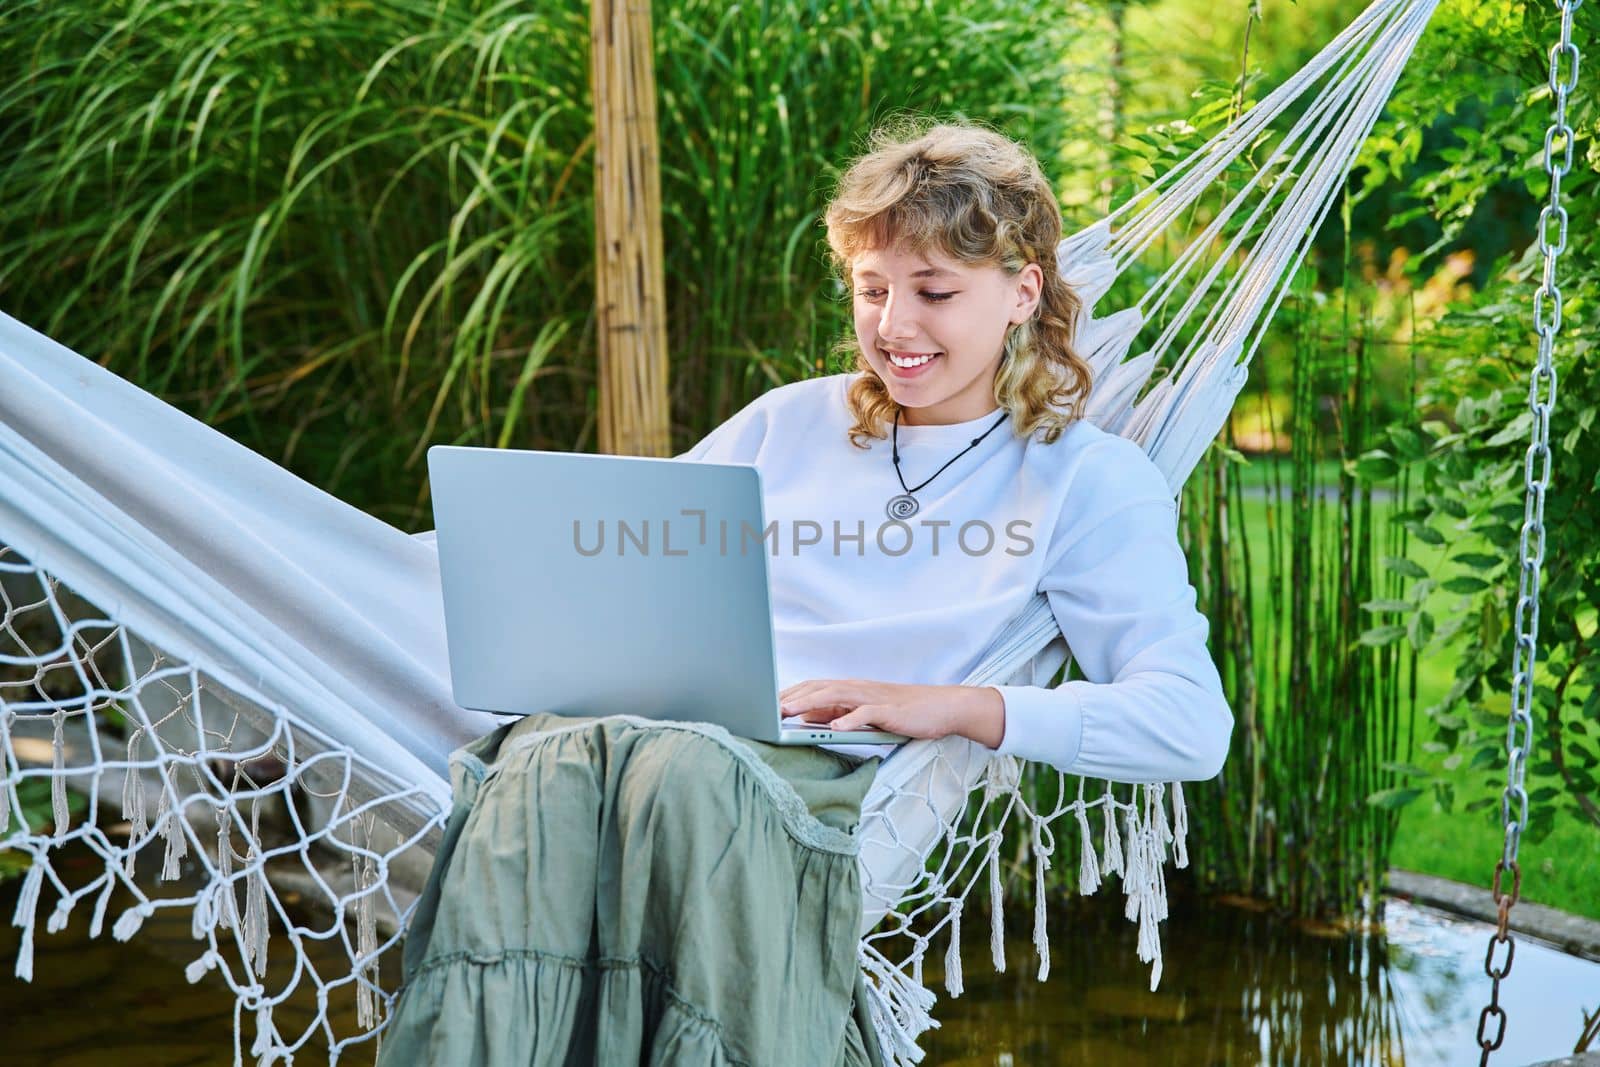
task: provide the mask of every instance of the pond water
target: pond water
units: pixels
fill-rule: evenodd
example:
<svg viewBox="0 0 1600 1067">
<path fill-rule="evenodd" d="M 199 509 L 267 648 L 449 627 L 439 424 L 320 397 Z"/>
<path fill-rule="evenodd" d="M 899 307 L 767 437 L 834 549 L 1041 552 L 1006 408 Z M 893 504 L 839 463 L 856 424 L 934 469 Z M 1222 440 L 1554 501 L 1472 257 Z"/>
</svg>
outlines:
<svg viewBox="0 0 1600 1067">
<path fill-rule="evenodd" d="M 935 1011 L 942 1027 L 923 1038 L 928 1063 L 949 1067 L 1047 1067 L 1088 1064 L 1189 1067 L 1246 1064 L 1407 1065 L 1415 1067 L 1477 1063 L 1476 1025 L 1491 988 L 1483 965 L 1491 927 L 1395 899 L 1388 900 L 1383 932 L 1359 934 L 1301 928 L 1255 910 L 1174 896 L 1162 932 L 1164 971 L 1157 992 L 1149 992 L 1149 968 L 1136 959 L 1136 927 L 1122 917 L 1119 898 L 1075 900 L 1068 914 L 1051 918 L 1051 973 L 1039 983 L 1030 916 L 1007 930 L 1007 972 L 996 975 L 989 957 L 986 907 L 963 951 L 964 996 L 946 999 L 940 967 L 927 966 L 924 980 L 942 998 Z M 1583 1027 L 1582 1011 L 1600 1008 L 1600 963 L 1574 958 L 1517 935 L 1512 971 L 1502 983 L 1501 1002 L 1509 1016 L 1504 1042 L 1491 1063 L 1520 1066 L 1569 1054 Z"/>
<path fill-rule="evenodd" d="M 1030 913 L 1011 916 L 1007 973 L 995 974 L 989 959 L 986 910 L 975 909 L 963 955 L 965 994 L 945 997 L 937 943 L 924 975 L 939 997 L 940 1028 L 924 1036 L 928 1067 L 1052 1067 L 1058 1065 L 1408 1064 L 1412 1066 L 1477 1063 L 1473 1033 L 1489 985 L 1482 968 L 1488 927 L 1391 900 L 1384 935 L 1305 931 L 1252 910 L 1172 896 L 1172 918 L 1162 926 L 1165 968 L 1159 991 L 1148 991 L 1148 970 L 1135 957 L 1136 927 L 1121 917 L 1120 896 L 1108 893 L 1068 905 L 1052 918 L 1052 971 L 1046 983 L 1037 982 Z M 120 1067 L 232 1063 L 232 997 L 214 974 L 191 987 L 182 968 L 198 954 L 186 918 L 159 911 L 128 945 L 109 937 L 87 939 L 88 906 L 80 906 L 60 934 L 36 930 L 35 981 L 23 984 L 10 975 L 20 932 L 9 924 L 20 883 L 0 885 L 0 1016 L 5 1022 L 0 1063 L 68 1067 L 114 1062 Z M 1568 1053 L 1581 1028 L 1581 1009 L 1600 1007 L 1600 965 L 1558 953 L 1518 937 L 1513 968 L 1501 995 L 1511 1019 L 1495 1064 L 1520 1065 Z M 370 1043 L 341 1056 L 341 1063 L 371 1063 Z M 354 1033 L 352 1014 L 343 1011 L 339 1032 Z M 325 1062 L 312 1045 L 304 1062 Z M 108 916 L 125 903 L 114 898 Z"/>
</svg>

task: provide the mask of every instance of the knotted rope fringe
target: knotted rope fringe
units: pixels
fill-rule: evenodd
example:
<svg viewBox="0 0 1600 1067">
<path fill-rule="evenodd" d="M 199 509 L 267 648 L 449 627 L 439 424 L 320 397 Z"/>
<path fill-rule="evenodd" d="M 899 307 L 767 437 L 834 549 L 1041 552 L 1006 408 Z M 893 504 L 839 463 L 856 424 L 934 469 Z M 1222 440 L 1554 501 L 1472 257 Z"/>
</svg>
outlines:
<svg viewBox="0 0 1600 1067">
<path fill-rule="evenodd" d="M 999 768 L 987 768 L 973 791 L 974 810 L 965 817 L 976 825 L 990 802 L 1004 805 L 1003 826 L 1009 819 L 1026 818 L 1034 865 L 1033 942 L 1039 958 L 1038 980 L 1049 975 L 1046 872 L 1056 847 L 1050 824 L 1070 812 L 1079 832 L 1078 892 L 1084 896 L 1096 891 L 1108 875 L 1119 875 L 1126 895 L 1124 915 L 1138 925 L 1138 959 L 1151 965 L 1151 991 L 1158 987 L 1162 966 L 1158 924 L 1168 916 L 1164 870 L 1168 844 L 1177 844 L 1172 856 L 1178 867 L 1189 865 L 1182 838 L 1188 825 L 1181 787 L 1172 782 L 1170 820 L 1166 808 L 1166 783 L 1134 784 L 1130 800 L 1120 800 L 1110 782 L 1093 801 L 1085 801 L 1085 780 L 1078 781 L 1076 800 L 1041 814 L 1031 809 L 1018 779 L 999 757 Z M 936 999 L 921 981 L 923 959 L 936 938 L 945 937 L 943 985 L 949 997 L 963 995 L 962 928 L 966 899 L 977 877 L 986 877 L 991 898 L 990 949 L 996 971 L 1005 971 L 999 831 L 962 833 L 955 825 L 947 828 L 921 880 L 903 890 L 901 901 L 862 942 L 859 961 L 866 976 L 873 1018 L 887 1067 L 908 1067 L 924 1058 L 916 1042 L 929 1029 L 938 1025 L 931 1012 Z M 908 937 L 913 945 L 905 957 L 891 962 L 877 947 L 879 940 L 894 936 Z M 1089 809 L 1100 808 L 1102 847 L 1097 855 Z M 972 865 L 978 873 L 960 877 Z"/>
<path fill-rule="evenodd" d="M 28 704 L 0 703 L 0 847 L 17 850 L 30 859 L 10 921 L 21 933 L 12 972 L 23 981 L 33 979 L 37 925 L 55 933 L 65 929 L 78 900 L 94 897 L 89 936 L 100 937 L 114 891 L 133 894 L 110 927 L 117 942 L 131 941 L 158 909 L 176 909 L 200 949 L 182 972 L 190 983 L 218 976 L 235 994 L 234 1064 L 287 1062 L 314 1039 L 326 1038 L 330 1060 L 354 1043 L 373 1041 L 395 993 L 379 986 L 380 958 L 398 945 L 412 906 L 401 906 L 387 886 L 388 863 L 442 827 L 445 815 L 425 789 L 386 779 L 383 772 L 295 717 L 290 711 L 163 656 L 109 618 L 73 619 L 84 607 L 55 600 L 67 592 L 59 582 L 0 543 L 0 574 L 13 601 L 0 625 L 0 649 L 6 669 L 43 671 L 60 656 L 49 641 L 25 636 L 29 609 L 68 632 L 103 631 L 111 635 L 97 647 L 120 655 L 120 676 L 84 648 L 73 672 L 85 687 L 83 693 Z M 351 921 L 350 960 L 329 962 L 327 929 L 295 925 L 266 874 L 266 862 L 297 857 L 313 883 L 295 890 Z M 101 873 L 74 889 L 57 874 L 55 856 L 64 847 L 86 848 L 104 862 Z M 111 808 L 74 815 L 65 786 L 71 781 L 114 783 L 120 771 L 120 794 L 101 792 Z M 275 1006 L 314 987 L 316 1003 L 312 1016 L 291 1035 L 279 1029 Z M 358 1034 L 338 1034 L 329 992 L 348 986 Z M 325 862 L 330 848 L 349 852 L 350 890 L 341 894 Z M 48 801 L 40 812 L 17 806 L 19 788 L 48 779 Z M 265 984 L 271 942 L 296 961 L 270 988 Z M 160 848 L 152 888 L 134 880 L 139 855 Z M 400 835 L 387 820 L 402 813 L 413 831 Z M 19 596 L 24 576 L 35 580 L 36 597 Z M 54 906 L 44 913 L 45 892 L 54 892 Z M 388 842 L 377 845 L 380 820 Z M 285 921 L 275 930 L 270 915 Z"/>
</svg>

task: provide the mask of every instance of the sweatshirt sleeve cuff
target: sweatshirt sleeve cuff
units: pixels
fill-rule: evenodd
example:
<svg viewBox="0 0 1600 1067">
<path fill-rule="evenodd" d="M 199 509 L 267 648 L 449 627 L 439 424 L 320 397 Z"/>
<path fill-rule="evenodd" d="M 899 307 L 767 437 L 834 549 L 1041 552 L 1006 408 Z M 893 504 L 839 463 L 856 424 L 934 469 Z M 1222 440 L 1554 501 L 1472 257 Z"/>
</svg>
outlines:
<svg viewBox="0 0 1600 1067">
<path fill-rule="evenodd" d="M 1083 712 L 1077 684 L 1068 682 L 1054 689 L 1034 686 L 994 686 L 1002 695 L 1005 708 L 1005 729 L 997 752 L 1047 764 L 1068 772 L 1082 749 Z"/>
</svg>

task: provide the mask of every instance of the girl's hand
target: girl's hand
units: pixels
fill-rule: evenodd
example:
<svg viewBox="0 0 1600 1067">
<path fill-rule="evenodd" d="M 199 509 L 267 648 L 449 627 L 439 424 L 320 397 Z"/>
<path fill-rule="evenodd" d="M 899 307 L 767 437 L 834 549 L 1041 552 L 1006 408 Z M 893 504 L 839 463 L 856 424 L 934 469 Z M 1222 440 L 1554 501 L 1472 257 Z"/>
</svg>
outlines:
<svg viewBox="0 0 1600 1067">
<path fill-rule="evenodd" d="M 879 729 L 926 740 L 956 734 L 968 737 L 991 748 L 998 748 L 1004 735 L 1004 701 L 995 688 L 958 685 L 917 685 L 853 679 L 820 679 L 797 683 L 780 692 L 780 706 L 783 717 L 803 716 L 802 721 L 828 725 L 835 729 Z"/>
</svg>

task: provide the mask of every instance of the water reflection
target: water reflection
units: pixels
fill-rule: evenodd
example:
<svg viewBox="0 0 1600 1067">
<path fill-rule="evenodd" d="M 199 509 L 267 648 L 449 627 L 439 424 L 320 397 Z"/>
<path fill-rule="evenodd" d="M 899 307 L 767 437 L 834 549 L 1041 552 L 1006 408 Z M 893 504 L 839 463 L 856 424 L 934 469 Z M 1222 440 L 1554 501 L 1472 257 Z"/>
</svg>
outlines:
<svg viewBox="0 0 1600 1067">
<path fill-rule="evenodd" d="M 1148 971 L 1135 957 L 1136 928 L 1122 918 L 1120 894 L 1109 893 L 1074 902 L 1052 920 L 1052 972 L 1046 983 L 1035 981 L 1037 964 L 1027 923 L 1012 925 L 1007 974 L 997 976 L 990 965 L 986 921 L 967 924 L 975 936 L 963 953 L 966 994 L 953 1000 L 943 995 L 942 951 L 931 952 L 923 977 L 940 998 L 941 1029 L 924 1036 L 927 1067 L 1013 1067 L 1266 1064 L 1397 1065 L 1416 1067 L 1477 1062 L 1472 1034 L 1489 986 L 1482 970 L 1487 928 L 1394 900 L 1388 906 L 1386 934 L 1300 930 L 1248 910 L 1172 896 L 1172 918 L 1162 927 L 1165 969 L 1159 991 L 1148 991 Z M 5 1019 L 5 1064 L 102 1065 L 113 1049 L 118 1066 L 232 1063 L 233 998 L 214 973 L 190 987 L 182 969 L 197 953 L 185 916 L 159 911 L 129 944 L 87 937 L 88 907 L 84 905 L 58 935 L 37 928 L 34 983 L 21 983 L 10 976 L 19 931 L 0 921 L 0 1019 Z M 1600 964 L 1568 957 L 1519 938 L 1514 967 L 1501 996 L 1511 1018 L 1497 1064 L 1524 1064 L 1566 1054 L 1581 1028 L 1581 1007 L 1600 1005 Z M 340 1064 L 371 1063 L 371 1041 L 346 1050 Z M 0 887 L 0 918 L 11 916 L 19 882 Z M 282 1006 L 285 1021 L 309 1019 L 313 1003 Z M 339 1033 L 356 1034 L 352 1006 L 341 1006 Z M 305 1047 L 308 1062 L 324 1062 L 326 1043 Z"/>
<path fill-rule="evenodd" d="M 19 878 L 0 886 L 0 1064 L 60 1067 L 192 1067 L 255 1062 L 249 1050 L 255 1035 L 254 1019 L 246 1012 L 239 1060 L 235 1060 L 234 995 L 215 969 L 190 986 L 183 971 L 204 948 L 191 931 L 191 912 L 176 908 L 158 908 L 127 944 L 111 937 L 112 920 L 135 900 L 120 884 L 109 900 L 102 937 L 88 937 L 93 901 L 79 902 L 62 931 L 50 934 L 46 927 L 47 907 L 39 907 L 35 930 L 33 982 L 23 983 L 12 976 L 21 931 L 9 923 L 22 884 Z M 284 1036 L 308 1034 L 296 1062 L 328 1063 L 328 1034 L 315 1024 L 317 1009 L 315 983 L 305 979 L 294 996 L 274 1009 L 274 1021 Z M 372 1064 L 376 1043 L 357 1025 L 354 992 L 346 985 L 329 992 L 328 1017 L 337 1038 L 350 1042 L 337 1061 L 342 1065 Z M 102 867 L 102 860 L 77 842 L 55 854 L 53 867 L 68 885 L 85 885 Z M 306 942 L 306 964 L 323 974 L 337 974 L 349 961 L 334 938 Z M 267 973 L 259 980 L 267 990 L 280 990 L 290 983 L 296 965 L 292 952 L 269 953 Z M 398 982 L 398 953 L 386 953 L 382 980 L 388 989 Z M 185 879 L 161 884 L 163 896 L 191 893 L 197 886 Z M 306 919 L 306 926 L 328 927 L 325 916 L 314 923 L 296 913 L 293 893 L 279 898 L 295 920 Z M 141 882 L 152 881 L 147 863 L 140 870 Z M 271 916 L 273 934 L 281 929 L 276 916 Z"/>
<path fill-rule="evenodd" d="M 978 923 L 963 952 L 964 996 L 945 998 L 941 970 L 931 958 L 924 977 L 941 998 L 935 1012 L 943 1026 L 923 1040 L 928 1063 L 956 1067 L 1048 1067 L 1094 1063 L 1121 1067 L 1268 1064 L 1432 1067 L 1477 1062 L 1476 1022 L 1489 988 L 1482 970 L 1488 927 L 1391 899 L 1383 932 L 1350 933 L 1296 928 L 1249 909 L 1175 900 L 1162 936 L 1165 968 L 1158 992 L 1148 991 L 1148 969 L 1135 956 L 1136 928 L 1122 917 L 1120 896 L 1075 901 L 1067 916 L 1052 917 L 1052 970 L 1046 983 L 1036 982 L 1037 961 L 1029 927 L 1008 929 L 1007 974 L 992 972 L 985 923 Z M 1582 1008 L 1600 1005 L 1600 964 L 1569 957 L 1519 937 L 1513 970 L 1501 990 L 1510 1021 L 1495 1063 L 1522 1064 L 1569 1054 L 1582 1026 Z"/>
</svg>

